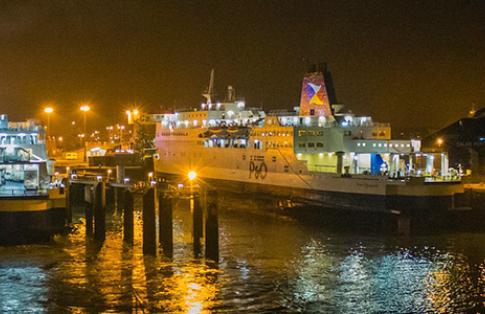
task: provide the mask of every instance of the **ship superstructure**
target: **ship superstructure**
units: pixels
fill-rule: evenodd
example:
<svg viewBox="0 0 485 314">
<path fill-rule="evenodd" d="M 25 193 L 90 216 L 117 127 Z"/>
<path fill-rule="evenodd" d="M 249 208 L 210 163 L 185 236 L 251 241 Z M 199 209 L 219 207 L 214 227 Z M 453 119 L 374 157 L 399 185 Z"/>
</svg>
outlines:
<svg viewBox="0 0 485 314">
<path fill-rule="evenodd" d="M 33 120 L 21 122 L 8 122 L 8 115 L 2 114 L 0 117 L 0 196 L 39 195 L 47 195 L 51 175 L 48 158 L 47 159 L 43 127 Z"/>
<path fill-rule="evenodd" d="M 66 215 L 65 210 L 65 192 L 62 184 L 51 184 L 51 178 L 54 174 L 52 161 L 48 159 L 46 148 L 44 127 L 34 120 L 30 120 L 19 122 L 10 122 L 7 115 L 3 114 L 0 117 L 0 243 L 12 243 L 36 241 L 47 238 L 64 228 Z"/>
<path fill-rule="evenodd" d="M 399 210 L 410 207 L 451 207 L 453 194 L 463 192 L 463 187 L 449 171 L 446 153 L 426 153 L 421 151 L 420 140 L 395 140 L 391 138 L 390 124 L 374 122 L 371 117 L 345 112 L 343 105 L 333 104 L 334 92 L 327 85 L 329 73 L 325 68 L 317 68 L 305 75 L 302 83 L 301 104 L 292 111 L 273 111 L 267 113 L 257 108 L 247 108 L 245 102 L 235 98 L 234 88 L 230 87 L 225 101 L 213 103 L 210 97 L 198 109 L 155 115 L 158 121 L 155 142 L 158 150 L 154 169 L 161 174 L 183 175 L 194 170 L 205 180 L 234 191 L 276 195 L 289 199 L 339 208 L 373 210 Z"/>
</svg>

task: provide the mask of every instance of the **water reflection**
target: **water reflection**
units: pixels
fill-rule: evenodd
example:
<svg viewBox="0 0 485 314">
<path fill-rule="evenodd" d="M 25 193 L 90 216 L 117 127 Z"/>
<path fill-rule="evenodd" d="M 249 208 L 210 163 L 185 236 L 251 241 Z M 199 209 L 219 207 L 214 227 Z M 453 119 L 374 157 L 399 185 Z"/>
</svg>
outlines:
<svg viewBox="0 0 485 314">
<path fill-rule="evenodd" d="M 226 204 L 220 211 L 220 263 L 215 264 L 193 256 L 191 211 L 181 202 L 174 210 L 174 253 L 172 259 L 163 256 L 143 257 L 141 246 L 142 236 L 140 212 L 135 213 L 134 247 L 123 244 L 121 218 L 116 214 L 109 220 L 106 240 L 102 246 L 85 237 L 86 232 L 82 212 L 73 218 L 79 222 L 68 236 L 57 236 L 50 244 L 12 247 L 0 247 L 0 311 L 55 312 L 160 312 L 207 313 L 215 311 L 248 312 L 396 313 L 425 312 L 445 313 L 483 312 L 485 296 L 485 249 L 481 246 L 485 241 L 485 234 L 450 234 L 404 238 L 394 238 L 389 236 L 359 235 L 326 231 L 323 227 L 300 224 L 296 221 L 276 215 L 249 211 Z"/>
</svg>

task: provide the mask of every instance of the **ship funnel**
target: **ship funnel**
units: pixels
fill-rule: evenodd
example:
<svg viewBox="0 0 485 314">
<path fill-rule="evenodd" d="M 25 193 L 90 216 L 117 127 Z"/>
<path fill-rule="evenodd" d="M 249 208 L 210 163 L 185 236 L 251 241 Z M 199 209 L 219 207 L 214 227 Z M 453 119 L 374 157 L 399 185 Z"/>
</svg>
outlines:
<svg viewBox="0 0 485 314">
<path fill-rule="evenodd" d="M 323 116 L 327 118 L 333 119 L 331 104 L 336 102 L 331 75 L 325 63 L 311 66 L 308 72 L 304 76 L 302 84 L 300 102 L 300 115 L 307 116 L 309 115 L 314 116 Z"/>
</svg>

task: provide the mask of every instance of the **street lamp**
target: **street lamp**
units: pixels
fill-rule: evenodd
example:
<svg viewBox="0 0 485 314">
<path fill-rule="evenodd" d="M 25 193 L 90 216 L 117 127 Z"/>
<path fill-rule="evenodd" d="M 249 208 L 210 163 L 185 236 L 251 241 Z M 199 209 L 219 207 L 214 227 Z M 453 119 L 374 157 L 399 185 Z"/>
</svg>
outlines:
<svg viewBox="0 0 485 314">
<path fill-rule="evenodd" d="M 119 133 L 119 138 L 121 147 L 120 147 L 122 150 L 123 146 L 122 148 L 123 142 L 123 131 L 125 128 L 125 126 L 123 125 L 118 125 Z"/>
<path fill-rule="evenodd" d="M 139 109 L 136 109 L 136 108 L 132 110 L 126 110 L 125 112 L 127 116 L 128 124 L 133 124 L 139 118 L 140 114 L 140 113 Z"/>
<path fill-rule="evenodd" d="M 440 149 L 442 145 L 443 145 L 444 141 L 442 138 L 438 138 L 436 141 L 437 144 Z"/>
<path fill-rule="evenodd" d="M 46 136 L 49 132 L 50 134 L 50 116 L 52 112 L 53 114 L 54 110 L 52 107 L 47 107 L 45 108 L 44 109 L 44 113 L 46 113 L 47 117 L 47 129 Z"/>
<path fill-rule="evenodd" d="M 87 112 L 91 109 L 89 105 L 82 105 L 80 108 L 80 109 L 83 113 L 83 131 L 84 137 L 83 135 L 84 151 L 84 155 L 83 159 L 85 163 L 87 159 L 86 153 L 87 155 L 86 140 L 86 132 L 87 116 Z"/>
</svg>

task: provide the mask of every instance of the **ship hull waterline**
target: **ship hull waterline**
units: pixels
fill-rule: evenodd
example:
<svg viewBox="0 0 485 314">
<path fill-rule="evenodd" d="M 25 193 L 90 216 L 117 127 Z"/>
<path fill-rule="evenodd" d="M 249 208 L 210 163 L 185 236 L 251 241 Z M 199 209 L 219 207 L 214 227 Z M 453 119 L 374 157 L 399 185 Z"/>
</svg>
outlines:
<svg viewBox="0 0 485 314">
<path fill-rule="evenodd" d="M 404 214 L 412 216 L 421 216 L 433 213 L 440 214 L 448 211 L 453 208 L 454 200 L 454 195 L 464 192 L 461 184 L 450 184 L 446 193 L 434 193 L 428 189 L 427 193 L 419 193 L 420 186 L 415 188 L 418 193 L 407 193 L 411 195 L 402 195 L 370 194 L 334 191 L 329 191 L 277 185 L 220 179 L 210 178 L 200 178 L 199 182 L 208 187 L 216 189 L 222 194 L 228 193 L 236 195 L 249 196 L 253 198 L 270 200 L 287 207 L 308 207 L 339 211 L 348 211 L 369 212 L 387 214 Z M 161 172 L 157 173 L 161 177 L 182 181 L 186 180 L 183 176 L 171 173 Z M 435 186 L 430 189 L 443 189 L 443 187 Z M 387 188 L 395 191 L 394 187 Z"/>
<path fill-rule="evenodd" d="M 26 197 L 4 198 L 0 199 L 0 244 L 13 244 L 39 242 L 43 242 L 50 239 L 52 235 L 63 231 L 65 227 L 65 219 L 66 215 L 65 208 L 65 199 L 52 199 L 46 196 L 40 196 L 36 197 Z"/>
</svg>

